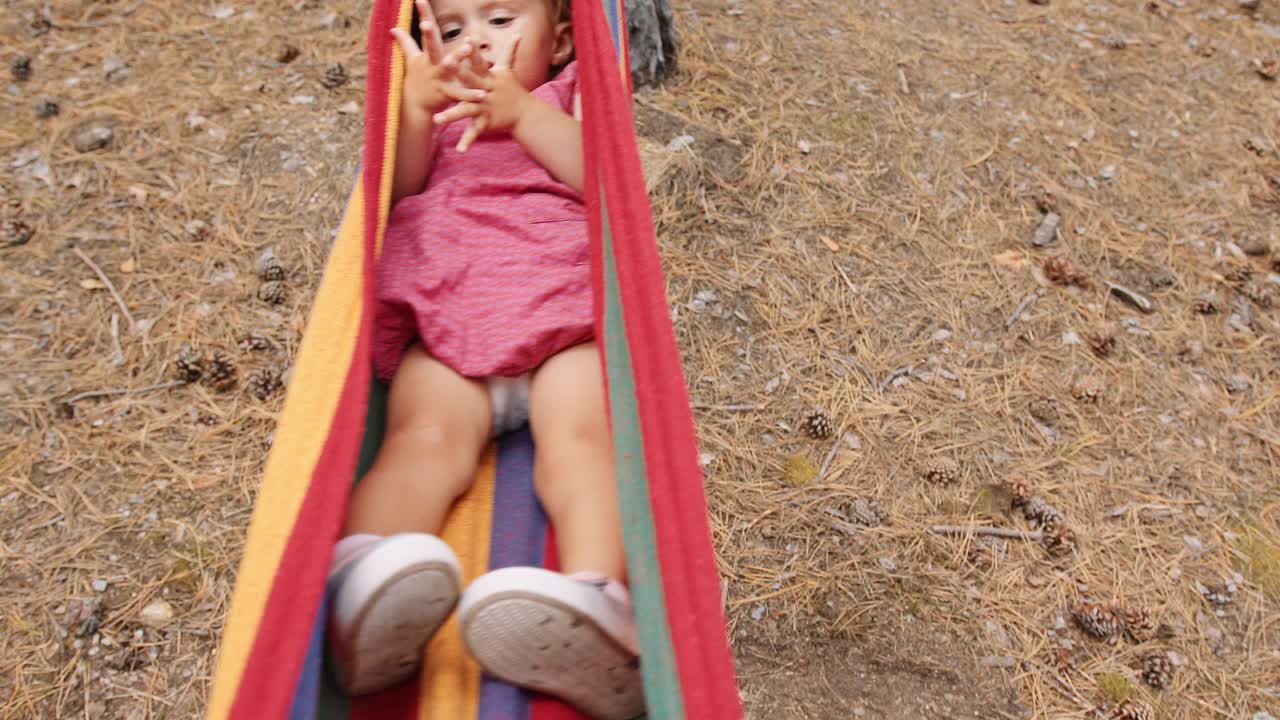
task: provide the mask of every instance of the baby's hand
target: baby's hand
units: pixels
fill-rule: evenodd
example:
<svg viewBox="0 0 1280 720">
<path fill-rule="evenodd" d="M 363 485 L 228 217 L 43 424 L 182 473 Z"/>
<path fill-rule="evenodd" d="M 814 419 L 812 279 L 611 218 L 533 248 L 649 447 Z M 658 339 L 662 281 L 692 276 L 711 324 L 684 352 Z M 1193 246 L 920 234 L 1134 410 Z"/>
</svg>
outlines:
<svg viewBox="0 0 1280 720">
<path fill-rule="evenodd" d="M 390 30 L 403 48 L 406 63 L 403 102 L 409 106 L 434 114 L 452 102 L 469 103 L 483 100 L 486 93 L 482 88 L 466 86 L 459 75 L 462 63 L 474 53 L 474 45 L 468 40 L 448 55 L 444 53 L 442 39 L 427 0 L 414 0 L 421 19 L 419 26 L 425 49 L 419 47 L 410 34 L 399 28 Z"/>
<path fill-rule="evenodd" d="M 491 69 L 477 55 L 473 55 L 459 73 L 460 78 L 471 88 L 480 90 L 484 95 L 476 99 L 462 102 L 447 110 L 436 114 L 433 118 L 437 124 L 444 124 L 471 117 L 471 122 L 464 132 L 456 149 L 464 153 L 481 133 L 511 131 L 521 115 L 531 95 L 520 82 L 513 69 L 520 38 L 516 35 L 506 52 L 498 56 L 506 59 L 496 62 Z"/>
</svg>

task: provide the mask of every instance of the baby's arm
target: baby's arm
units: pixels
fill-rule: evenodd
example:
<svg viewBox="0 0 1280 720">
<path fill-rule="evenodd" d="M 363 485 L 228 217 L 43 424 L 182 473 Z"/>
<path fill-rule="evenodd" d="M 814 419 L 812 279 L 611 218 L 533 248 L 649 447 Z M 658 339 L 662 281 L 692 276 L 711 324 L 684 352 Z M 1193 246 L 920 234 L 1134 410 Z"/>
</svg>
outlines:
<svg viewBox="0 0 1280 720">
<path fill-rule="evenodd" d="M 419 30 L 424 43 L 420 48 L 410 34 L 397 27 L 390 31 L 400 44 L 405 60 L 405 71 L 400 112 L 400 127 L 397 141 L 395 173 L 393 179 L 392 205 L 402 198 L 420 193 L 424 187 L 432 165 L 434 146 L 434 128 L 433 115 L 450 102 L 473 102 L 484 98 L 485 91 L 466 87 L 458 79 L 460 63 L 471 55 L 475 46 L 469 41 L 463 42 L 459 48 L 446 55 L 443 49 L 440 33 L 427 0 L 414 0 L 420 16 Z"/>
<path fill-rule="evenodd" d="M 392 198 L 392 207 L 401 199 L 421 192 L 431 169 L 434 153 L 434 126 L 431 113 L 402 101 L 399 133 L 397 143 Z"/>
<path fill-rule="evenodd" d="M 519 115 L 512 131 L 514 137 L 536 161 L 544 167 L 558 180 L 582 193 L 584 184 L 583 147 L 580 121 L 537 97 L 529 94 L 526 101 L 527 105 Z M 575 95 L 575 116 L 579 115 L 577 99 Z"/>
</svg>

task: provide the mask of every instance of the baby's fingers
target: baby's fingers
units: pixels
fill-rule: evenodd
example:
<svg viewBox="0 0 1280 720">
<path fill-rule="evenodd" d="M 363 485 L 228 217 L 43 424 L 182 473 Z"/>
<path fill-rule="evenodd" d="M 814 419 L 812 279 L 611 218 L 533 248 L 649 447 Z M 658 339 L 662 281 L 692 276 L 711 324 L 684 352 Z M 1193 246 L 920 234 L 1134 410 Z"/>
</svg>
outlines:
<svg viewBox="0 0 1280 720">
<path fill-rule="evenodd" d="M 471 102 L 462 102 L 454 106 L 433 116 L 434 122 L 441 125 L 450 123 L 468 117 L 477 117 L 480 113 L 480 107 L 477 103 Z"/>
<path fill-rule="evenodd" d="M 480 116 L 473 119 L 472 121 L 464 131 L 457 146 L 458 152 L 466 152 L 487 126 L 487 120 L 484 116 Z"/>
<path fill-rule="evenodd" d="M 391 29 L 391 33 L 398 41 L 404 53 L 407 61 L 423 54 L 421 50 L 411 36 L 402 29 L 397 27 Z"/>
<path fill-rule="evenodd" d="M 440 85 L 441 92 L 450 99 L 462 103 L 471 103 L 483 101 L 488 95 L 487 90 L 466 87 L 456 82 L 445 82 Z"/>
</svg>

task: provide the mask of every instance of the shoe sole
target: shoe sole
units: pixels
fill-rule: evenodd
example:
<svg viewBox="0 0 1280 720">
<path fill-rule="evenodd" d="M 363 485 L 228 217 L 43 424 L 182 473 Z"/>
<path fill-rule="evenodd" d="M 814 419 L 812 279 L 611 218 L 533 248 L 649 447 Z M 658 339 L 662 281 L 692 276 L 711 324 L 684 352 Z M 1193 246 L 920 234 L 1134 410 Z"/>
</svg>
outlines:
<svg viewBox="0 0 1280 720">
<path fill-rule="evenodd" d="M 645 707 L 642 682 L 637 658 L 589 613 L 573 603 L 544 594 L 537 594 L 524 590 L 499 590 L 486 593 L 480 600 L 468 602 L 465 596 L 459 619 L 462 635 L 473 657 L 490 674 L 509 683 L 560 698 L 598 720 L 630 720 L 644 715 Z M 518 584 L 509 580 L 502 585 Z"/>
<path fill-rule="evenodd" d="M 382 579 L 367 596 L 350 623 L 345 646 L 337 649 L 342 661 L 337 663 L 341 684 L 349 695 L 360 695 L 378 691 L 404 681 L 415 675 L 421 664 L 426 643 L 438 631 L 457 604 L 460 590 L 457 567 L 446 560 L 430 560 L 403 567 Z"/>
</svg>

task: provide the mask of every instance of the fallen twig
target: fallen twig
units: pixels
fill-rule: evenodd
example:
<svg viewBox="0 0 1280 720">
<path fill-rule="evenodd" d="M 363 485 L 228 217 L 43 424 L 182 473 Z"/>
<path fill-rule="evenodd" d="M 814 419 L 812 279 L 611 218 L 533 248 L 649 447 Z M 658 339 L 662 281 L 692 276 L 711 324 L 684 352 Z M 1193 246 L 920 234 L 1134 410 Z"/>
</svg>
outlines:
<svg viewBox="0 0 1280 720">
<path fill-rule="evenodd" d="M 753 404 L 735 404 L 721 405 L 701 403 L 693 403 L 692 408 L 698 410 L 710 410 L 732 412 L 747 412 L 757 410 L 757 405 Z"/>
<path fill-rule="evenodd" d="M 843 429 L 839 427 L 834 434 L 835 440 L 825 459 L 813 481 L 815 484 L 821 481 L 826 474 L 830 467 L 838 450 L 839 446 L 843 439 Z"/>
<path fill-rule="evenodd" d="M 91 259 L 77 247 L 71 248 L 75 254 L 92 269 L 107 288 L 120 308 L 124 317 L 130 322 L 130 329 L 136 331 L 137 326 L 136 322 L 115 286 L 100 267 Z"/>
<path fill-rule="evenodd" d="M 931 533 L 946 535 L 972 535 L 991 536 L 1012 539 L 1016 539 L 1037 542 L 1043 539 L 1043 531 L 1026 531 L 1013 529 L 982 526 L 955 526 L 940 525 L 929 527 Z"/>
<path fill-rule="evenodd" d="M 908 375 L 913 371 L 913 367 L 904 367 L 893 370 L 880 386 L 880 392 L 883 393 L 891 385 L 893 381 L 900 377 Z"/>
<path fill-rule="evenodd" d="M 1018 320 L 1021 316 L 1029 307 L 1033 303 L 1040 297 L 1041 289 L 1037 289 L 1026 296 L 1020 303 L 1012 314 L 1006 319 L 1006 329 L 1010 329 Z"/>
<path fill-rule="evenodd" d="M 135 393 L 140 393 L 171 388 L 187 384 L 185 381 L 177 380 L 136 388 L 123 388 L 82 392 L 61 402 L 68 404 L 73 404 L 81 400 L 100 397 L 107 397 Z"/>
</svg>

